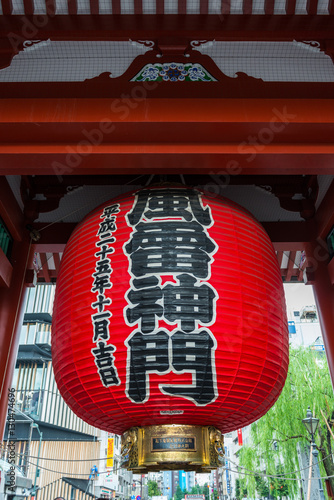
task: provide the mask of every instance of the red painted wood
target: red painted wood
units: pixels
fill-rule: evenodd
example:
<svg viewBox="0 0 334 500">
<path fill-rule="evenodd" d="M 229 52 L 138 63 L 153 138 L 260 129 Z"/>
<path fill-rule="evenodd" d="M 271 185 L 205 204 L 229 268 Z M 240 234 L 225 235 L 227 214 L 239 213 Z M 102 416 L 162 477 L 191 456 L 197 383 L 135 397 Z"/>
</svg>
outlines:
<svg viewBox="0 0 334 500">
<path fill-rule="evenodd" d="M 164 0 L 156 0 L 156 11 L 157 15 L 161 15 L 164 14 Z"/>
<path fill-rule="evenodd" d="M 319 316 L 319 320 L 320 324 L 330 373 L 333 387 L 334 387 L 334 338 L 333 334 L 334 328 L 334 287 L 331 282 L 327 266 L 328 258 L 317 241 L 314 241 L 306 245 L 307 261 L 307 268 L 314 278 L 313 287 L 313 291 Z"/>
<path fill-rule="evenodd" d="M 43 276 L 46 283 L 50 283 L 51 281 L 48 266 L 48 259 L 46 254 L 44 253 L 40 253 L 41 264 L 41 268 L 39 271 Z"/>
<path fill-rule="evenodd" d="M 37 147 L 33 148 L 20 148 L 20 151 L 4 152 L 4 148 L 0 149 L 1 158 L 0 175 L 40 174 L 45 175 L 87 174 L 92 175 L 138 174 L 138 165 L 141 165 L 141 174 L 188 174 L 192 172 L 197 174 L 220 173 L 222 164 L 236 165 L 246 174 L 258 175 L 263 174 L 270 175 L 289 174 L 308 175 L 334 175 L 334 169 L 333 162 L 334 148 L 328 154 L 320 154 L 308 152 L 308 148 L 297 154 L 295 150 L 288 154 L 283 148 L 270 148 L 257 157 L 256 162 L 250 164 L 245 156 L 238 156 L 237 148 L 230 147 L 222 148 L 214 148 L 206 146 L 194 147 L 189 145 L 184 147 L 153 147 L 143 146 L 95 148 L 92 154 L 84 157 L 76 154 L 71 155 L 65 148 L 54 147 L 46 148 Z"/>
<path fill-rule="evenodd" d="M 267 15 L 272 15 L 274 14 L 274 10 L 275 0 L 265 0 L 264 8 L 266 16 Z"/>
<path fill-rule="evenodd" d="M 76 15 L 78 9 L 77 0 L 67 0 L 68 3 L 68 7 L 69 15 Z"/>
<path fill-rule="evenodd" d="M 187 0 L 178 0 L 178 14 L 185 14 L 188 12 L 186 11 L 187 5 Z"/>
<path fill-rule="evenodd" d="M 230 13 L 230 0 L 222 0 L 221 5 L 221 13 L 224 15 L 229 15 Z"/>
<path fill-rule="evenodd" d="M 30 16 L 34 14 L 34 4 L 33 0 L 23 0 L 24 5 L 24 9 L 25 15 Z"/>
<path fill-rule="evenodd" d="M 243 0 L 243 14 L 248 16 L 252 14 L 252 8 L 253 0 Z"/>
<path fill-rule="evenodd" d="M 7 287 L 7 289 L 10 285 L 13 269 L 12 265 L 11 264 L 1 248 L 0 249 L 0 287 Z"/>
<path fill-rule="evenodd" d="M 33 33 L 29 33 L 28 39 L 77 40 L 89 39 L 94 40 L 156 39 L 164 34 L 173 37 L 195 40 L 206 39 L 248 41 L 246 40 L 270 41 L 279 40 L 283 41 L 302 40 L 330 40 L 333 35 L 333 26 L 331 16 L 323 15 L 312 17 L 312 22 L 305 22 L 305 15 L 296 15 L 291 18 L 287 19 L 286 15 L 274 15 L 269 18 L 262 15 L 247 16 L 243 15 L 209 15 L 204 17 L 200 15 L 189 15 L 182 17 L 176 14 L 162 17 L 157 15 L 143 15 L 140 19 L 135 15 L 124 15 L 116 18 L 111 15 L 104 15 L 97 18 L 89 15 L 58 15 L 47 19 L 45 24 Z M 25 37 L 22 31 L 22 19 L 18 16 L 0 16 L 0 31 L 3 36 L 9 36 L 10 33 Z M 25 22 L 34 24 L 34 20 L 31 16 L 26 18 Z"/>
<path fill-rule="evenodd" d="M 143 14 L 142 7 L 142 0 L 134 0 L 134 11 L 135 15 L 141 15 Z"/>
<path fill-rule="evenodd" d="M 295 14 L 296 2 L 296 0 L 286 0 L 286 14 L 290 16 Z"/>
<path fill-rule="evenodd" d="M 317 14 L 318 0 L 307 0 L 306 8 L 307 10 L 308 15 L 315 15 Z"/>
<path fill-rule="evenodd" d="M 56 11 L 56 4 L 55 0 L 45 0 L 46 7 L 46 11 L 48 16 L 54 16 Z"/>
<path fill-rule="evenodd" d="M 1 0 L 2 4 L 2 7 L 3 15 L 7 16 L 12 14 L 13 8 L 12 0 Z"/>
<path fill-rule="evenodd" d="M 329 0 L 328 5 L 329 14 L 332 15 L 334 15 L 334 0 Z"/>
<path fill-rule="evenodd" d="M 166 172 L 187 172 L 192 169 L 199 173 L 209 172 L 211 168 L 219 172 L 228 161 L 244 174 L 332 174 L 334 169 L 332 136 L 334 124 L 334 101 L 300 99 L 287 101 L 283 100 L 186 99 L 174 102 L 168 99 L 158 99 L 146 100 L 131 109 L 117 101 L 100 99 L 87 99 L 80 104 L 80 100 L 38 100 L 10 99 L 1 101 L 0 113 L 1 153 L 0 174 L 35 173 L 46 174 L 97 173 L 136 173 L 139 164 L 145 173 Z M 247 135 L 256 133 L 260 139 L 263 129 L 273 133 L 271 142 L 257 147 L 246 142 Z M 40 123 L 39 143 L 31 130 L 32 124 Z M 67 146 L 69 139 L 74 146 L 70 151 Z M 219 140 L 224 135 L 224 144 Z M 106 123 L 107 118 L 114 124 Z M 248 121 L 251 115 L 253 122 Z"/>
<path fill-rule="evenodd" d="M 200 0 L 200 14 L 205 15 L 209 14 L 208 13 L 208 0 Z"/>
<path fill-rule="evenodd" d="M 13 270 L 11 284 L 10 288 L 0 288 L 0 343 L 1 347 L 0 354 L 0 438 L 2 439 L 5 427 L 8 405 L 8 392 L 11 387 L 12 377 L 16 359 L 21 327 L 23 318 L 26 286 L 24 282 L 26 267 L 29 251 L 29 236 L 27 231 L 21 242 L 14 242 L 11 261 L 13 265 Z"/>
<path fill-rule="evenodd" d="M 99 13 L 99 0 L 90 0 L 90 11 L 92 15 L 98 15 Z"/>
<path fill-rule="evenodd" d="M 112 2 L 112 11 L 113 15 L 117 15 L 121 14 L 121 7 L 120 0 L 111 0 Z"/>
<path fill-rule="evenodd" d="M 57 274 L 58 274 L 60 266 L 60 261 L 61 261 L 59 253 L 55 253 L 57 252 L 53 253 L 53 258 L 55 265 L 55 270 Z"/>
<path fill-rule="evenodd" d="M 285 252 L 282 251 L 278 251 L 277 254 L 277 258 L 278 264 L 282 272 L 283 267 L 282 269 L 282 266 L 283 253 Z"/>
</svg>

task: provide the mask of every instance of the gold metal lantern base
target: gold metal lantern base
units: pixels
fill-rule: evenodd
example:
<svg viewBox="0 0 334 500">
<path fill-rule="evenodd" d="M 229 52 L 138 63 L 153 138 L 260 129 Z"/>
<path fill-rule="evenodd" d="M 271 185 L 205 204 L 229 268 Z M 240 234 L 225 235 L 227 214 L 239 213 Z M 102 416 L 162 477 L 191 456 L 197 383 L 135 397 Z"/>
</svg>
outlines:
<svg viewBox="0 0 334 500">
<path fill-rule="evenodd" d="M 134 472 L 143 473 L 152 471 L 175 470 L 180 470 L 202 472 L 208 472 L 219 467 L 224 464 L 224 446 L 222 433 L 213 426 L 175 425 L 157 425 L 159 426 L 134 427 L 125 432 L 122 437 L 122 467 Z"/>
</svg>

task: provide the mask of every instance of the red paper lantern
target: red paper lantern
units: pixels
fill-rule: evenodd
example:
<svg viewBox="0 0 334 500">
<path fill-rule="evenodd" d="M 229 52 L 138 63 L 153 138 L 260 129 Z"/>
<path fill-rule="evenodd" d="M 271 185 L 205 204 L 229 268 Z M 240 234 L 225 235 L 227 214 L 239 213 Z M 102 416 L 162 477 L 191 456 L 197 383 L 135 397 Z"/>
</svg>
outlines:
<svg viewBox="0 0 334 500">
<path fill-rule="evenodd" d="M 183 187 L 156 187 L 124 195 L 97 208 L 76 228 L 66 247 L 57 284 L 53 318 L 52 347 L 54 371 L 60 392 L 75 413 L 91 425 L 120 434 L 133 426 L 172 424 L 213 425 L 224 433 L 243 427 L 259 418 L 274 404 L 283 387 L 288 367 L 288 332 L 282 281 L 273 246 L 261 225 L 240 206 L 220 197 L 208 198 L 199 191 Z"/>
</svg>

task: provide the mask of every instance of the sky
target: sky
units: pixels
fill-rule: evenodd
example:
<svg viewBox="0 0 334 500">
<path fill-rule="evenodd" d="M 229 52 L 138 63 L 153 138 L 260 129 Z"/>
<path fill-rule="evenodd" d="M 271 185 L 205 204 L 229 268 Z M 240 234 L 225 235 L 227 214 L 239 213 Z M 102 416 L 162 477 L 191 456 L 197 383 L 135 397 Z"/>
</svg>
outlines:
<svg viewBox="0 0 334 500">
<path fill-rule="evenodd" d="M 299 311 L 304 306 L 311 306 L 315 304 L 315 301 L 313 293 L 313 289 L 311 285 L 306 285 L 303 283 L 296 283 L 292 284 L 284 284 L 285 298 L 286 296 L 287 311 L 288 319 L 293 319 L 293 310 Z"/>
</svg>

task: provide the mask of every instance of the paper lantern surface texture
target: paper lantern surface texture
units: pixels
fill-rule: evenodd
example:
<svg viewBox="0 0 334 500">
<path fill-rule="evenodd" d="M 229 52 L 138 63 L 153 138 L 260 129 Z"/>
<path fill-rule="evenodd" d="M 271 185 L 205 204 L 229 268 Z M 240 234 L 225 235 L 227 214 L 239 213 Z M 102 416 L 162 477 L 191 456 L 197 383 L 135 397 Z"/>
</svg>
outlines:
<svg viewBox="0 0 334 500">
<path fill-rule="evenodd" d="M 77 226 L 66 247 L 62 260 L 53 313 L 52 344 L 53 363 L 57 384 L 64 399 L 77 415 L 93 426 L 119 434 L 134 426 L 173 424 L 212 425 L 224 433 L 243 427 L 258 419 L 274 404 L 284 386 L 288 365 L 288 331 L 282 281 L 274 249 L 262 226 L 244 209 L 230 201 L 219 197 L 209 198 L 197 190 L 184 187 L 153 187 L 124 195 L 98 207 Z"/>
</svg>

